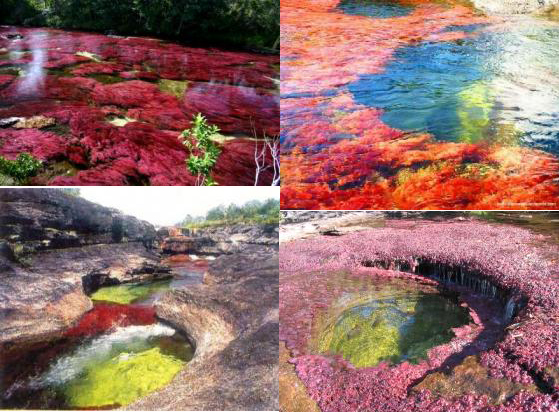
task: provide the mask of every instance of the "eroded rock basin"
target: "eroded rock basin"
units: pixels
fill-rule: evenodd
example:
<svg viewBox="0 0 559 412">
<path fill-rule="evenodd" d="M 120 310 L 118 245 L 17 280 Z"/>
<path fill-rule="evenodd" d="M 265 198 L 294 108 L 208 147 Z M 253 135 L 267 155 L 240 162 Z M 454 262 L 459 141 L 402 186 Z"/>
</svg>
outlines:
<svg viewBox="0 0 559 412">
<path fill-rule="evenodd" d="M 557 411 L 559 400 L 557 378 L 559 367 L 557 313 L 557 260 L 548 258 L 557 254 L 557 246 L 543 241 L 549 237 L 511 226 L 467 221 L 441 222 L 387 220 L 384 226 L 336 236 L 322 236 L 284 243 L 280 249 L 280 338 L 290 355 L 288 362 L 293 365 L 298 379 L 291 378 L 291 387 L 303 384 L 308 397 L 322 411 L 374 410 L 379 412 L 412 411 Z M 378 295 L 371 301 L 371 291 L 377 292 L 395 279 L 422 292 L 432 289 L 451 296 L 452 310 L 468 310 L 465 321 L 427 335 L 434 341 L 419 339 L 418 351 L 404 351 L 402 330 L 390 329 L 395 319 L 406 320 L 406 305 L 398 305 L 394 299 L 387 305 L 379 305 Z M 380 338 L 370 351 L 368 344 L 376 337 Z M 447 314 L 439 316 L 442 325 Z"/>
<path fill-rule="evenodd" d="M 455 335 L 453 329 L 470 323 L 471 319 L 467 309 L 458 305 L 456 299 L 439 293 L 435 287 L 414 282 L 398 281 L 388 281 L 381 278 L 375 280 L 367 287 L 362 283 L 363 290 L 354 292 L 344 292 L 325 312 L 316 314 L 314 320 L 315 338 L 311 340 L 311 350 L 329 355 L 340 355 L 356 367 L 374 366 L 384 361 L 394 365 L 406 361 L 416 363 L 427 358 L 427 351 L 433 347 L 451 341 Z M 337 274 L 330 274 L 330 279 Z"/>
<path fill-rule="evenodd" d="M 93 309 L 83 315 L 79 321 L 64 333 L 63 337 L 51 343 L 39 344 L 25 354 L 18 354 L 19 361 L 5 368 L 3 387 L 7 389 L 3 396 L 3 404 L 12 408 L 35 409 L 112 409 L 125 406 L 167 385 L 174 377 L 194 357 L 194 347 L 184 334 L 159 320 L 156 316 L 153 303 L 167 291 L 182 286 L 201 283 L 202 273 L 174 267 L 175 276 L 171 279 L 133 284 L 125 284 L 102 287 L 91 295 L 94 305 Z"/>
<path fill-rule="evenodd" d="M 150 38 L 123 37 L 48 29 L 32 29 L 16 27 L 0 27 L 0 154 L 12 160 L 22 152 L 30 153 L 45 163 L 38 175 L 27 183 L 35 185 L 114 185 L 137 184 L 166 185 L 192 185 L 197 180 L 186 170 L 185 161 L 189 154 L 177 137 L 182 131 L 190 127 L 193 116 L 199 112 L 222 130 L 214 138 L 223 150 L 213 173 L 218 183 L 228 185 L 253 184 L 256 166 L 254 162 L 254 139 L 277 135 L 279 131 L 279 103 L 277 94 L 278 56 L 241 52 L 186 47 Z M 267 172 L 262 175 L 261 184 L 270 184 L 271 175 Z"/>
</svg>

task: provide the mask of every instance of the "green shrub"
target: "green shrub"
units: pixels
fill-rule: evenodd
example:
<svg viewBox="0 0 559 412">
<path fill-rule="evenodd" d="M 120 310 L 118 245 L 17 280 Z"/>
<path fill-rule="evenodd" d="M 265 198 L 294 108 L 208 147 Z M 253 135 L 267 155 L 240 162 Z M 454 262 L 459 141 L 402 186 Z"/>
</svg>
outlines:
<svg viewBox="0 0 559 412">
<path fill-rule="evenodd" d="M 220 205 L 209 210 L 205 216 L 193 217 L 189 215 L 178 225 L 189 228 L 203 228 L 207 227 L 229 225 L 239 223 L 279 224 L 280 207 L 280 203 L 278 199 L 271 198 L 265 201 L 252 200 L 240 206 L 232 203 L 228 206 Z"/>
<path fill-rule="evenodd" d="M 211 139 L 219 130 L 218 126 L 208 124 L 204 116 L 203 117 L 200 113 L 194 116 L 191 129 L 184 130 L 180 136 L 185 146 L 190 150 L 191 154 L 186 161 L 187 166 L 190 172 L 197 177 L 197 185 L 212 186 L 218 185 L 210 176 L 219 156 L 221 151 Z"/>
<path fill-rule="evenodd" d="M 30 177 L 35 176 L 41 167 L 43 163 L 28 153 L 20 153 L 14 162 L 0 155 L 0 174 L 11 176 L 21 182 L 22 181 Z"/>
</svg>

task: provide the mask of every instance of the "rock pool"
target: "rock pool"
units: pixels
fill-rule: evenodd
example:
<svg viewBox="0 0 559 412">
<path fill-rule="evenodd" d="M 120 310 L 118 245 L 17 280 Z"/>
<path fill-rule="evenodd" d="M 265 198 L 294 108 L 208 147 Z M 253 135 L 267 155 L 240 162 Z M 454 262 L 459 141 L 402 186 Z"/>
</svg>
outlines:
<svg viewBox="0 0 559 412">
<path fill-rule="evenodd" d="M 411 220 L 388 220 L 374 228 L 359 227 L 353 232 L 336 236 L 322 235 L 283 243 L 280 248 L 280 341 L 285 347 L 284 362 L 294 367 L 289 387 L 304 385 L 304 394 L 296 393 L 300 400 L 313 402 L 323 412 L 366 410 L 381 412 L 411 411 L 432 412 L 459 410 L 466 412 L 519 412 L 543 410 L 556 412 L 558 403 L 559 339 L 557 317 L 559 311 L 557 254 L 556 237 L 507 224 L 482 222 L 460 217 L 443 221 Z M 425 332 L 436 324 L 440 329 L 406 339 L 405 325 L 413 311 L 413 305 L 399 304 L 396 296 L 406 296 L 407 286 L 411 285 L 417 297 L 435 289 L 437 298 L 449 297 L 450 301 L 429 302 L 424 314 L 415 306 L 415 315 L 425 316 Z M 431 308 L 443 308 L 445 313 L 434 319 L 430 318 Z M 392 295 L 387 304 L 381 302 L 387 297 L 382 289 Z M 393 281 L 399 287 L 383 289 Z M 288 388 L 286 396 L 294 392 Z"/>
<path fill-rule="evenodd" d="M 319 334 L 316 338 L 315 343 L 317 352 L 332 355 L 340 355 L 357 367 L 374 366 L 383 361 L 394 364 L 406 361 L 414 363 L 427 358 L 427 351 L 433 347 L 450 341 L 455 335 L 451 329 L 468 324 L 470 320 L 468 310 L 449 297 L 440 294 L 436 288 L 404 281 L 387 282 L 379 279 L 372 284 L 371 290 L 342 295 L 324 314 L 317 314 L 315 321 Z"/>
<path fill-rule="evenodd" d="M 194 355 L 194 347 L 184 335 L 173 328 L 158 321 L 152 304 L 165 292 L 176 287 L 201 283 L 202 272 L 183 268 L 179 263 L 172 267 L 173 279 L 133 284 L 125 284 L 102 287 L 91 295 L 94 305 L 93 309 L 83 315 L 79 321 L 64 333 L 63 337 L 52 343 L 39 345 L 25 356 L 25 361 L 5 369 L 10 371 L 3 378 L 3 386 L 7 389 L 3 395 L 3 404 L 13 408 L 32 409 L 112 409 L 124 406 L 167 385 Z"/>
</svg>

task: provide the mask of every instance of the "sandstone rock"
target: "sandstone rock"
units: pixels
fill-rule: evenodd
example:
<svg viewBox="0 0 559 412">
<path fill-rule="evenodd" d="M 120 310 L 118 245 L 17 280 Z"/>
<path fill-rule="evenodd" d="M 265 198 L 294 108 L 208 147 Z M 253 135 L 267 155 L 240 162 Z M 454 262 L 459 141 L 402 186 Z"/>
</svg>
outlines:
<svg viewBox="0 0 559 412">
<path fill-rule="evenodd" d="M 269 224 L 267 225 L 239 225 L 225 226 L 206 229 L 197 229 L 193 230 L 190 236 L 172 236 L 164 239 L 161 246 L 163 252 L 169 254 L 201 254 L 216 255 L 232 253 L 238 251 L 251 244 L 272 246 L 277 245 L 278 239 L 278 225 Z"/>
<path fill-rule="evenodd" d="M 553 6 L 559 5 L 559 0 L 473 0 L 474 5 L 478 8 L 490 14 L 522 14 L 548 10 Z"/>
<path fill-rule="evenodd" d="M 85 294 L 104 284 L 135 281 L 168 276 L 168 267 L 160 264 L 158 255 L 149 249 L 155 236 L 155 229 L 149 224 L 107 208 L 53 189 L 1 189 L 0 194 L 0 285 L 0 311 L 2 318 L 0 329 L 0 351 L 3 357 L 9 356 L 12 351 L 42 341 L 47 341 L 57 337 L 85 312 L 91 308 L 91 301 Z"/>
<path fill-rule="evenodd" d="M 55 119 L 42 116 L 32 116 L 34 117 L 20 119 L 18 122 L 13 125 L 14 128 L 19 129 L 24 129 L 35 128 L 39 129 L 45 127 L 53 125 L 56 123 Z"/>
<path fill-rule="evenodd" d="M 195 356 L 185 369 L 177 375 L 170 385 L 127 407 L 132 410 L 247 410 L 279 410 L 277 377 L 278 369 L 278 256 L 276 248 L 268 246 L 248 245 L 239 252 L 217 258 L 211 265 L 204 284 L 171 291 L 155 304 L 157 315 L 188 334 L 196 346 Z"/>
</svg>

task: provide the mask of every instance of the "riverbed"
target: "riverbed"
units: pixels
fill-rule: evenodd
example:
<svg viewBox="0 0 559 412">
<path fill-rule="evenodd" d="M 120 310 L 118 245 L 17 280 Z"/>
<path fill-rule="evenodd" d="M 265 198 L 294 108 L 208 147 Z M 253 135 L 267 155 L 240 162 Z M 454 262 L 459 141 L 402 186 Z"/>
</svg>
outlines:
<svg viewBox="0 0 559 412">
<path fill-rule="evenodd" d="M 186 263 L 174 263 L 169 279 L 138 283 L 129 283 L 102 287 L 90 295 L 94 308 L 87 312 L 57 340 L 43 344 L 39 343 L 25 354 L 20 354 L 19 360 L 5 369 L 2 385 L 5 389 L 2 400 L 3 406 L 24 409 L 113 409 L 124 406 L 168 384 L 174 377 L 194 356 L 195 347 L 184 334 L 157 318 L 153 305 L 167 290 L 201 284 L 204 271 Z"/>
<path fill-rule="evenodd" d="M 559 50 L 559 22 L 542 15 L 508 16 L 486 16 L 466 1 L 428 1 L 414 0 L 384 1 L 322 0 L 303 5 L 295 1 L 282 1 L 281 137 L 283 146 L 282 208 L 295 209 L 551 209 L 558 207 L 559 184 L 559 71 L 555 60 Z"/>
<path fill-rule="evenodd" d="M 222 185 L 253 185 L 255 176 L 254 148 L 257 140 L 279 135 L 279 98 L 278 94 L 279 56 L 239 51 L 189 47 L 154 38 L 118 36 L 40 28 L 27 28 L 2 26 L 0 31 L 0 154 L 12 160 L 22 153 L 30 153 L 44 163 L 37 175 L 24 182 L 11 181 L 4 175 L 2 184 L 59 185 L 193 185 L 197 180 L 186 169 L 187 150 L 179 139 L 180 132 L 190 127 L 194 115 L 200 113 L 221 129 L 213 138 L 222 151 L 214 170 L 214 179 Z M 272 176 L 264 172 L 260 184 L 271 184 Z"/>
</svg>

